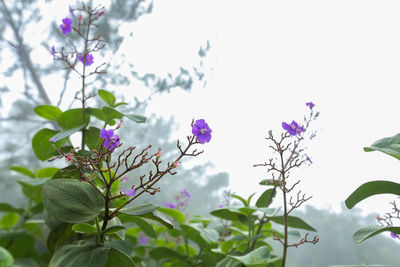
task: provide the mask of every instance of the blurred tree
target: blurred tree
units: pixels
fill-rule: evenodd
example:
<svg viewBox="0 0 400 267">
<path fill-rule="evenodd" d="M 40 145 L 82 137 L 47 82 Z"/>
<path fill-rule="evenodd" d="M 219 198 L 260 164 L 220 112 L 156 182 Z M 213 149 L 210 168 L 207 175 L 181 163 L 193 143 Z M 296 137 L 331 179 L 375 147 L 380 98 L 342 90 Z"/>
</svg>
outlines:
<svg viewBox="0 0 400 267">
<path fill-rule="evenodd" d="M 59 21 L 49 21 L 49 15 L 44 16 L 43 11 L 46 5 L 51 4 L 51 1 L 25 0 L 10 1 L 0 0 L 0 20 L 4 22 L 0 24 L 0 51 L 3 59 L 0 63 L 0 91 L 4 93 L 11 92 L 12 96 L 5 97 L 5 93 L 0 96 L 0 125 L 1 129 L 0 138 L 8 141 L 0 143 L 0 181 L 3 191 L 0 197 L 0 201 L 16 201 L 15 184 L 12 178 L 17 175 L 9 171 L 8 167 L 14 165 L 24 165 L 31 169 L 47 164 L 36 160 L 32 153 L 30 141 L 38 126 L 44 122 L 33 113 L 34 106 L 44 104 L 59 106 L 72 106 L 74 99 L 65 99 L 67 90 L 77 90 L 71 86 L 71 70 L 63 68 L 60 62 L 51 62 L 50 48 L 52 39 L 61 47 L 68 47 L 69 43 L 66 38 L 62 36 L 59 26 Z M 127 86 L 134 80 L 141 82 L 148 90 L 147 96 L 141 99 L 135 98 L 135 113 L 144 113 L 147 104 L 153 95 L 164 92 L 168 93 L 173 89 L 180 88 L 184 90 L 190 90 L 194 82 L 204 81 L 203 60 L 211 46 L 207 41 L 207 45 L 199 49 L 200 66 L 193 67 L 189 70 L 182 67 L 177 70 L 162 77 L 154 73 L 143 73 L 129 63 L 130 72 L 122 72 L 119 65 L 106 64 L 105 69 L 108 74 L 102 75 L 91 84 L 91 88 L 94 92 L 98 88 L 108 88 L 113 85 Z M 123 23 L 134 23 L 145 14 L 151 13 L 153 6 L 153 1 L 143 0 L 114 0 L 109 6 L 105 6 L 106 14 L 99 22 L 98 33 L 106 33 L 107 49 L 102 52 L 104 56 L 111 58 L 118 53 L 125 37 L 119 32 L 119 26 Z M 164 127 L 159 131 L 154 131 L 152 136 L 144 135 L 137 142 L 152 143 L 168 140 L 173 123 L 161 123 L 161 119 L 153 119 L 146 123 L 144 128 L 151 129 L 154 122 L 156 127 Z M 48 37 L 44 36 L 39 44 L 32 39 L 31 32 L 48 32 Z M 53 101 L 49 95 L 50 90 L 59 93 L 58 99 Z M 4 102 L 14 101 L 11 107 L 1 106 L 2 98 Z M 196 172 L 200 178 L 205 172 L 205 168 L 199 168 Z M 128 135 L 140 136 L 134 128 Z M 48 83 L 49 77 L 63 82 Z M 39 54 L 48 55 L 48 59 L 34 57 Z M 227 175 L 223 174 L 222 185 L 226 184 Z M 81 3 L 77 1 L 76 5 L 69 3 L 74 8 L 78 7 Z M 50 31 L 43 26 L 51 23 Z M 61 1 L 60 6 L 65 6 L 65 2 Z M 86 5 L 93 5 L 92 0 Z M 58 127 L 54 124 L 48 127 Z"/>
</svg>

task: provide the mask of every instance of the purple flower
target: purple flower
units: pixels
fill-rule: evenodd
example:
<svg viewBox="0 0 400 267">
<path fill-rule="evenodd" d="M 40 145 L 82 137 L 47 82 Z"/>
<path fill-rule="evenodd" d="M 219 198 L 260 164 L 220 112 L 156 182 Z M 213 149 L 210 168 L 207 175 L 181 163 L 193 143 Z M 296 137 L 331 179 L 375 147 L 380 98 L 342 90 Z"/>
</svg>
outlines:
<svg viewBox="0 0 400 267">
<path fill-rule="evenodd" d="M 120 179 L 120 182 L 123 183 L 127 182 L 129 179 L 129 177 L 124 177 Z"/>
<path fill-rule="evenodd" d="M 224 205 L 221 204 L 217 207 L 221 208 L 224 208 Z"/>
<path fill-rule="evenodd" d="M 197 138 L 200 143 L 204 144 L 205 142 L 209 142 L 211 138 L 211 133 L 212 131 L 207 124 L 204 119 L 201 119 L 196 121 L 192 128 L 192 132 Z"/>
<path fill-rule="evenodd" d="M 55 53 L 56 53 L 54 45 L 51 47 L 51 53 L 53 57 L 55 57 Z"/>
<path fill-rule="evenodd" d="M 180 206 L 184 206 L 184 202 L 180 202 L 179 204 Z"/>
<path fill-rule="evenodd" d="M 105 14 L 106 13 L 105 10 L 101 10 L 103 11 L 98 11 L 97 16 L 99 16 L 99 17 Z"/>
<path fill-rule="evenodd" d="M 174 204 L 170 203 L 165 203 L 164 206 L 172 209 L 175 209 L 176 207 Z"/>
<path fill-rule="evenodd" d="M 76 18 L 76 17 L 72 8 L 71 7 L 70 5 L 69 7 L 69 11 L 72 17 L 75 18 Z"/>
<path fill-rule="evenodd" d="M 283 129 L 287 130 L 289 134 L 293 136 L 297 134 L 300 135 L 304 130 L 305 129 L 301 126 L 300 126 L 293 120 L 291 124 L 290 125 L 284 122 L 282 122 L 282 125 Z"/>
<path fill-rule="evenodd" d="M 136 191 L 135 188 L 131 188 L 133 189 L 128 190 L 125 194 L 128 196 L 132 197 L 136 195 Z"/>
<path fill-rule="evenodd" d="M 141 245 L 145 245 L 147 242 L 147 240 L 146 236 L 142 236 L 139 240 L 139 242 Z"/>
<path fill-rule="evenodd" d="M 87 54 L 84 60 L 84 58 L 83 58 L 81 53 L 80 52 L 77 56 L 78 60 L 85 64 L 87 66 L 91 66 L 89 65 L 93 64 L 93 56 L 91 54 Z"/>
<path fill-rule="evenodd" d="M 313 163 L 309 157 L 308 155 L 304 155 L 306 156 L 306 161 L 309 161 L 309 165 L 311 165 Z"/>
<path fill-rule="evenodd" d="M 67 17 L 62 20 L 63 24 L 61 24 L 59 25 L 62 31 L 63 36 L 64 35 L 70 33 L 71 33 L 72 27 L 71 28 L 72 20 L 69 18 Z"/>
<path fill-rule="evenodd" d="M 100 133 L 100 137 L 104 139 L 104 147 L 110 151 L 112 151 L 116 146 L 120 145 L 120 141 L 119 136 L 114 134 L 114 130 L 110 129 L 111 130 L 105 130 L 107 129 L 103 128 Z"/>
<path fill-rule="evenodd" d="M 397 235 L 395 233 L 391 232 L 391 237 L 393 238 L 397 238 Z"/>
<path fill-rule="evenodd" d="M 311 109 L 316 105 L 312 102 L 307 102 L 306 105 L 307 106 Z"/>
<path fill-rule="evenodd" d="M 49 140 L 49 142 L 53 143 L 55 139 L 54 135 L 53 138 L 52 136 Z"/>
<path fill-rule="evenodd" d="M 185 189 L 184 188 L 183 193 L 187 198 L 190 198 L 191 196 L 187 190 Z"/>
</svg>

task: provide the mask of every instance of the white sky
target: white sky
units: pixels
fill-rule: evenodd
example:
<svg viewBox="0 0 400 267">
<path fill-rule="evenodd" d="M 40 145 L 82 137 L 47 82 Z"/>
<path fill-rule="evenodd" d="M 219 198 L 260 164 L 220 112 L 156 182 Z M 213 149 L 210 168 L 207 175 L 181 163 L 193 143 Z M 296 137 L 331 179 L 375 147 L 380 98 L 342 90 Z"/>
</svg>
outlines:
<svg viewBox="0 0 400 267">
<path fill-rule="evenodd" d="M 147 116 L 153 113 L 167 117 L 173 115 L 180 124 L 180 130 L 174 138 L 182 137 L 190 132 L 191 119 L 205 118 L 214 132 L 211 142 L 204 146 L 205 153 L 191 162 L 213 161 L 216 171 L 230 172 L 230 189 L 243 196 L 264 190 L 257 183 L 265 177 L 265 170 L 251 166 L 266 160 L 271 156 L 264 139 L 269 129 L 280 131 L 281 122 L 301 121 L 307 110 L 304 102 L 313 101 L 321 115 L 314 128 L 318 131 L 317 138 L 309 144 L 308 154 L 315 164 L 297 172 L 302 180 L 299 189 L 314 196 L 308 203 L 318 207 L 331 207 L 337 210 L 341 201 L 345 200 L 356 187 L 369 180 L 381 179 L 400 181 L 400 161 L 378 152 L 365 153 L 362 148 L 381 138 L 400 133 L 399 101 L 400 45 L 400 1 L 339 0 L 331 1 L 318 0 L 312 1 L 261 1 L 207 0 L 155 0 L 153 14 L 146 15 L 133 24 L 121 25 L 120 31 L 133 34 L 122 46 L 129 62 L 133 63 L 138 70 L 162 73 L 176 70 L 180 66 L 189 67 L 198 63 L 197 53 L 199 46 L 210 40 L 211 48 L 205 63 L 209 70 L 207 86 L 196 85 L 192 92 L 186 93 L 179 90 L 173 94 L 156 97 L 147 110 Z M 390 207 L 386 202 L 393 200 L 393 196 L 384 197 L 380 196 L 365 201 L 357 206 L 368 212 L 388 212 Z M 135 83 L 125 92 L 130 96 L 135 94 Z"/>
</svg>

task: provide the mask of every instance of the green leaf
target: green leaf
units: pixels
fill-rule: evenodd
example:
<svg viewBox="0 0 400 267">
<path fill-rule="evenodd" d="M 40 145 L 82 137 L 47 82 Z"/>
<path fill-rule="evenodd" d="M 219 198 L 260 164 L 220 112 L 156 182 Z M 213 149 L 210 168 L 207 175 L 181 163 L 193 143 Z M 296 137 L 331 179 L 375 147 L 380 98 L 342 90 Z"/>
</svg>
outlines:
<svg viewBox="0 0 400 267">
<path fill-rule="evenodd" d="M 155 248 L 150 251 L 150 255 L 153 259 L 158 260 L 167 258 L 168 259 L 176 259 L 185 260 L 186 256 L 183 255 L 179 253 L 174 250 L 164 247 L 158 247 L 156 248 Z"/>
<path fill-rule="evenodd" d="M 116 101 L 116 100 L 115 96 L 111 93 L 105 90 L 100 89 L 99 91 L 98 89 L 98 94 L 106 103 L 112 107 L 113 107 Z"/>
<path fill-rule="evenodd" d="M 270 258 L 270 252 L 268 247 L 266 246 L 262 246 L 242 256 L 238 256 L 228 255 L 228 256 L 237 260 L 244 264 L 247 267 L 263 267 L 267 264 L 272 262 L 272 260 L 267 258 Z"/>
<path fill-rule="evenodd" d="M 240 262 L 234 259 L 229 257 L 226 257 L 217 263 L 216 267 L 240 267 L 243 265 Z"/>
<path fill-rule="evenodd" d="M 363 227 L 359 229 L 353 234 L 353 238 L 355 242 L 359 243 L 382 232 L 388 231 L 396 234 L 400 234 L 400 227 L 386 227 L 378 225 L 371 225 L 373 226 L 369 226 Z"/>
<path fill-rule="evenodd" d="M 185 215 L 183 213 L 176 209 L 167 208 L 163 207 L 159 207 L 158 210 L 163 213 L 170 216 L 175 219 L 178 223 L 184 223 L 186 220 Z"/>
<path fill-rule="evenodd" d="M 46 167 L 48 168 L 43 168 L 37 171 L 37 176 L 40 178 L 52 178 L 59 170 L 58 168 L 52 167 Z"/>
<path fill-rule="evenodd" d="M 200 223 L 190 223 L 188 225 L 197 231 L 207 244 L 216 243 L 218 240 L 219 236 L 218 232 L 214 229 L 206 228 Z"/>
<path fill-rule="evenodd" d="M 134 216 L 139 216 L 145 218 L 151 219 L 159 222 L 171 229 L 172 227 L 173 229 L 173 224 L 161 213 L 157 210 L 158 207 L 150 203 L 144 203 L 133 207 L 125 208 L 121 209 L 119 213 Z"/>
<path fill-rule="evenodd" d="M 60 178 L 69 179 L 80 179 L 81 175 L 79 171 L 77 170 L 75 166 L 69 166 L 59 170 L 53 177 L 53 179 L 62 179 Z"/>
<path fill-rule="evenodd" d="M 77 109 L 70 109 L 66 111 L 65 111 L 57 118 L 57 122 L 61 128 L 65 130 L 68 129 L 72 129 L 83 125 L 82 116 L 82 110 L 83 109 L 79 108 Z M 85 112 L 85 123 L 83 124 L 87 125 L 90 121 L 90 116 L 89 112 Z"/>
<path fill-rule="evenodd" d="M 37 132 L 32 139 L 32 147 L 35 154 L 38 159 L 43 161 L 48 159 L 59 154 L 53 147 L 49 140 L 49 139 L 59 132 L 50 129 L 44 128 Z M 55 146 L 59 148 L 64 145 L 67 140 L 66 138 L 55 143 Z"/>
<path fill-rule="evenodd" d="M 71 223 L 82 223 L 94 219 L 102 209 L 104 205 L 104 200 L 100 193 L 94 189 L 89 183 L 68 179 L 57 179 L 46 182 L 43 186 L 42 190 L 43 204 L 47 211 L 61 221 Z"/>
<path fill-rule="evenodd" d="M 368 152 L 373 151 L 379 151 L 394 157 L 398 159 L 400 159 L 400 134 L 398 134 L 394 136 L 381 139 L 373 143 L 372 145 L 368 147 L 364 147 L 364 151 Z"/>
<path fill-rule="evenodd" d="M 123 115 L 123 114 L 113 108 L 105 106 L 103 108 L 103 113 L 107 116 L 109 120 L 114 119 L 122 119 Z"/>
<path fill-rule="evenodd" d="M 123 240 L 125 239 L 125 226 L 124 228 L 119 218 L 115 217 L 108 221 L 107 227 L 104 232 L 105 234 L 109 234 L 109 235 L 113 234 L 116 238 Z M 103 221 L 101 224 L 101 228 L 103 225 Z"/>
<path fill-rule="evenodd" d="M 104 267 L 107 261 L 108 254 L 110 250 L 110 248 L 99 246 L 93 243 L 81 243 L 83 244 L 69 245 L 64 246 L 55 252 L 49 264 L 49 267 L 74 267 L 78 266 L 93 267 Z"/>
<path fill-rule="evenodd" d="M 231 197 L 236 199 L 240 200 L 245 207 L 248 207 L 249 205 L 249 204 L 245 199 L 238 195 L 232 194 Z"/>
<path fill-rule="evenodd" d="M 20 208 L 16 208 L 11 205 L 7 203 L 0 203 L 0 212 L 14 212 L 23 213 L 24 211 L 24 209 Z"/>
<path fill-rule="evenodd" d="M 42 185 L 49 180 L 51 179 L 49 178 L 35 178 L 37 179 L 28 180 L 22 181 L 24 180 L 18 180 L 17 182 L 22 186 L 22 190 L 25 196 L 30 199 L 34 201 L 35 203 L 40 204 L 42 201 L 41 193 Z"/>
<path fill-rule="evenodd" d="M 18 213 L 12 212 L 10 213 L 8 213 L 3 216 L 0 221 L 0 228 L 5 229 L 9 229 L 16 225 L 18 223 L 19 217 Z"/>
<path fill-rule="evenodd" d="M 129 221 L 134 223 L 141 228 L 141 230 L 149 236 L 155 238 L 157 237 L 157 235 L 152 225 L 143 219 L 137 216 L 131 216 L 129 219 Z"/>
<path fill-rule="evenodd" d="M 354 207 L 358 203 L 367 198 L 374 195 L 383 194 L 391 194 L 400 195 L 400 184 L 393 182 L 387 181 L 381 180 L 383 181 L 374 181 L 368 182 L 358 187 L 345 201 L 346 206 L 350 209 Z"/>
<path fill-rule="evenodd" d="M 10 252 L 8 252 L 5 248 L 1 247 L 0 248 L 0 266 L 8 267 L 9 266 L 13 264 L 14 260 Z"/>
<path fill-rule="evenodd" d="M 242 213 L 226 208 L 222 208 L 224 209 L 218 209 L 211 212 L 210 214 L 217 217 L 227 220 L 235 221 L 239 221 L 241 217 L 245 217 Z"/>
<path fill-rule="evenodd" d="M 121 105 L 128 105 L 128 103 L 124 102 L 121 102 L 114 104 L 114 108 L 115 108 Z"/>
<path fill-rule="evenodd" d="M 77 224 L 74 224 L 72 227 L 72 229 L 74 232 L 88 234 L 96 234 L 97 230 L 93 225 L 86 223 L 81 223 Z"/>
<path fill-rule="evenodd" d="M 13 166 L 8 169 L 13 170 L 19 173 L 31 178 L 35 178 L 35 174 L 33 172 L 26 168 L 22 166 Z"/>
<path fill-rule="evenodd" d="M 269 179 L 265 179 L 260 182 L 259 183 L 260 185 L 269 186 L 278 186 L 279 182 L 277 180 Z"/>
<path fill-rule="evenodd" d="M 136 266 L 132 259 L 127 255 L 121 251 L 113 248 L 111 248 L 108 254 L 107 262 L 106 263 L 105 267 L 117 267 L 115 266 L 122 267 L 131 267 Z"/>
<path fill-rule="evenodd" d="M 34 112 L 39 116 L 48 120 L 52 121 L 56 121 L 58 117 L 62 114 L 62 111 L 57 107 L 49 105 L 41 105 L 34 108 Z"/>
<path fill-rule="evenodd" d="M 97 151 L 99 147 L 102 141 L 102 140 L 100 137 L 100 129 L 99 129 L 95 127 L 91 127 L 85 131 L 85 136 L 86 144 L 90 150 L 96 149 Z"/>
<path fill-rule="evenodd" d="M 123 116 L 137 123 L 142 123 L 146 122 L 146 117 L 144 116 L 132 114 L 123 114 Z"/>
<path fill-rule="evenodd" d="M 256 203 L 256 206 L 259 207 L 268 207 L 272 202 L 272 201 L 276 194 L 276 189 L 274 188 L 272 189 L 268 189 L 262 193 L 262 194 L 258 199 Z"/>
<path fill-rule="evenodd" d="M 102 121 L 107 121 L 107 117 L 104 113 L 102 109 L 94 108 L 87 108 L 88 115 L 89 114 L 95 116 L 96 118 Z"/>
<path fill-rule="evenodd" d="M 305 221 L 300 218 L 293 216 L 288 216 L 288 226 L 294 228 L 302 229 L 316 232 L 316 229 L 311 226 L 305 222 Z M 284 217 L 282 216 L 272 216 L 274 217 L 270 217 L 270 220 L 276 223 L 283 225 L 284 223 Z"/>
<path fill-rule="evenodd" d="M 52 137 L 54 141 L 52 142 L 56 142 L 60 140 L 66 139 L 73 134 L 79 131 L 85 127 L 85 125 L 80 125 L 80 126 L 70 129 L 59 132 L 55 135 Z"/>
</svg>

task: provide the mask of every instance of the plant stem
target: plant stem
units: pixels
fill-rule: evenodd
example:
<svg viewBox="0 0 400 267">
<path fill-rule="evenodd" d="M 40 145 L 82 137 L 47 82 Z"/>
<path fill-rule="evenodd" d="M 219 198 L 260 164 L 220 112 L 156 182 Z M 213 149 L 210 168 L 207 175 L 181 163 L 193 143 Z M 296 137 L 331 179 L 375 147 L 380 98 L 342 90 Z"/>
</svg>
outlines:
<svg viewBox="0 0 400 267">
<path fill-rule="evenodd" d="M 283 195 L 284 215 L 283 213 L 284 219 L 284 237 L 282 263 L 282 267 L 285 267 L 286 257 L 287 257 L 288 239 L 287 232 L 288 234 L 288 224 L 287 203 L 287 198 L 286 194 L 287 194 L 286 190 L 285 172 L 285 168 L 286 164 L 284 164 L 283 155 L 284 152 L 279 144 L 278 150 L 280 154 L 281 162 L 281 172 L 283 188 L 282 189 Z"/>
</svg>

